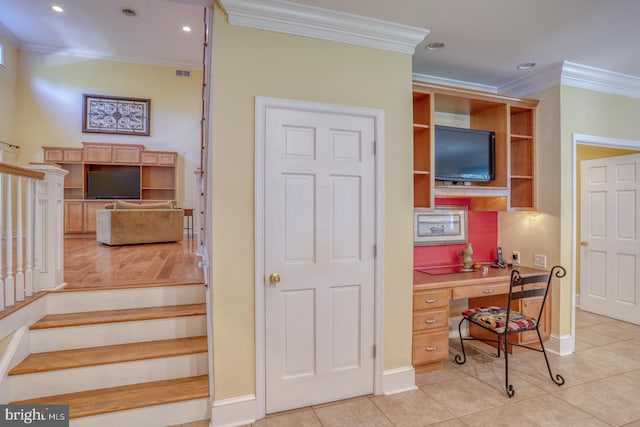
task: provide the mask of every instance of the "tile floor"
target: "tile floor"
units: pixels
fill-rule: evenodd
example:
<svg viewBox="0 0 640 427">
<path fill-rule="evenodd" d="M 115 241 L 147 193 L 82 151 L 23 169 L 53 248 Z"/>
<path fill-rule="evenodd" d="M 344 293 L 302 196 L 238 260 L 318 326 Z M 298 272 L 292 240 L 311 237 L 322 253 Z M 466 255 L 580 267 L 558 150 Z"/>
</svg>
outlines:
<svg viewBox="0 0 640 427">
<path fill-rule="evenodd" d="M 482 344 L 467 352 L 469 356 L 466 365 L 458 366 L 450 359 L 441 371 L 416 375 L 417 390 L 386 396 L 368 396 L 275 414 L 254 423 L 249 427 L 381 427 L 385 426 L 416 427 L 432 426 L 443 427 L 474 426 L 617 426 L 640 427 L 640 326 L 630 324 L 577 310 L 576 353 L 562 357 L 550 354 L 553 372 L 564 376 L 566 384 L 559 388 L 550 381 L 542 354 L 528 350 L 510 357 L 510 379 L 517 393 L 510 400 L 504 393 L 504 359 L 496 359 L 492 349 Z M 458 340 L 451 340 L 451 354 L 459 348 Z"/>
</svg>

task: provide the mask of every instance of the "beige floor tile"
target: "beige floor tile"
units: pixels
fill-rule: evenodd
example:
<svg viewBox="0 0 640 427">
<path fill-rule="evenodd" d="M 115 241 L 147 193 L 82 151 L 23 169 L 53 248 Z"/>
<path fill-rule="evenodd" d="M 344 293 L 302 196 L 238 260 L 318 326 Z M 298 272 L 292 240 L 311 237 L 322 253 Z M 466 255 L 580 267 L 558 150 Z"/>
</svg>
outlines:
<svg viewBox="0 0 640 427">
<path fill-rule="evenodd" d="M 594 325 L 607 322 L 613 321 L 614 319 L 604 316 L 580 310 L 581 309 L 576 309 L 576 326 L 577 328 Z"/>
<path fill-rule="evenodd" d="M 559 357 L 552 357 L 549 355 L 551 368 L 554 375 L 561 375 L 565 380 L 564 388 L 601 379 L 615 374 L 615 370 L 609 369 L 604 367 L 599 363 L 595 363 L 588 359 L 578 357 L 576 354 Z M 512 367 L 511 371 L 523 376 L 530 383 L 548 392 L 555 392 L 559 390 L 558 386 L 552 381 L 549 375 L 547 367 L 542 354 L 537 353 L 537 359 L 527 364 L 523 364 Z"/>
<path fill-rule="evenodd" d="M 505 399 L 505 404 L 510 402 L 532 398 L 546 393 L 546 391 L 529 381 L 527 376 L 521 375 L 512 369 L 509 370 L 509 383 L 513 386 L 515 393 L 513 397 L 509 398 L 506 392 L 504 368 L 497 368 L 493 370 L 481 372 L 477 378 L 485 384 L 491 386 L 497 394 Z"/>
<path fill-rule="evenodd" d="M 372 401 L 385 416 L 397 427 L 420 427 L 455 418 L 451 413 L 421 390 L 417 390 L 386 396 L 375 396 L 371 398 Z"/>
<path fill-rule="evenodd" d="M 624 427 L 640 427 L 640 420 L 638 420 L 624 425 Z"/>
<path fill-rule="evenodd" d="M 427 395 L 439 403 L 450 412 L 457 416 L 462 416 L 494 407 L 500 406 L 506 403 L 505 398 L 502 394 L 497 392 L 494 388 L 471 376 L 466 376 L 442 383 L 425 385 L 421 387 Z"/>
<path fill-rule="evenodd" d="M 615 425 L 622 425 L 640 419 L 640 383 L 635 379 L 625 375 L 618 375 L 587 384 L 580 385 L 565 389 L 554 394 L 559 398 L 575 406 L 592 415 Z"/>
<path fill-rule="evenodd" d="M 546 427 L 604 427 L 609 425 L 547 393 L 538 397 L 487 410 L 459 418 L 468 426 L 479 426 L 484 427 L 488 425 L 495 427 L 507 426 Z"/>
<path fill-rule="evenodd" d="M 454 379 L 466 375 L 462 370 L 460 370 L 456 364 L 450 360 L 448 360 L 443 363 L 443 368 L 435 371 L 418 374 L 415 377 L 415 384 L 419 387 L 426 384 L 433 384 Z"/>
<path fill-rule="evenodd" d="M 594 331 L 594 327 L 588 327 L 586 328 L 576 328 L 576 350 L 579 351 L 583 348 L 579 348 L 580 345 L 584 347 L 589 347 L 600 346 L 610 344 L 621 340 L 620 336 L 602 333 Z"/>
<path fill-rule="evenodd" d="M 374 404 L 370 400 L 366 399 L 358 399 L 332 405 L 319 407 L 314 409 L 323 426 L 326 427 L 342 427 L 346 426 L 353 427 L 383 427 L 392 426 L 392 424 Z"/>
<path fill-rule="evenodd" d="M 322 426 L 314 411 L 310 408 L 305 408 L 305 409 L 290 411 L 280 414 L 271 415 L 254 423 L 253 427 L 322 427 Z"/>
<path fill-rule="evenodd" d="M 634 378 L 638 380 L 640 385 L 640 369 L 638 370 L 633 371 L 626 373 L 625 374 L 625 375 L 631 378 Z M 640 393 L 640 390 L 639 391 Z"/>
<path fill-rule="evenodd" d="M 634 339 L 640 337 L 640 326 L 633 324 L 620 321 L 613 321 L 591 326 L 589 329 L 593 332 L 611 337 L 615 337 L 621 339 Z"/>
<path fill-rule="evenodd" d="M 628 341 L 624 341 L 608 345 L 589 349 L 575 353 L 575 356 L 583 359 L 607 371 L 615 373 L 622 373 L 640 369 L 640 352 L 637 345 Z"/>
<path fill-rule="evenodd" d="M 457 418 L 453 419 L 434 424 L 429 425 L 429 427 L 466 427 L 466 424 L 465 424 Z"/>
</svg>

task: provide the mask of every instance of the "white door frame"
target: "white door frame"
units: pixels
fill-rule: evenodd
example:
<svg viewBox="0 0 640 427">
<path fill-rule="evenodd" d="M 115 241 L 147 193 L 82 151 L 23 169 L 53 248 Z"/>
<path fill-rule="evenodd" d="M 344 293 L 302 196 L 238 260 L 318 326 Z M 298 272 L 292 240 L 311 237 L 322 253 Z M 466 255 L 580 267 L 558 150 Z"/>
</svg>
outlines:
<svg viewBox="0 0 640 427">
<path fill-rule="evenodd" d="M 581 273 L 575 270 L 577 259 L 577 247 L 576 242 L 578 234 L 577 225 L 578 206 L 577 205 L 577 184 L 580 178 L 577 174 L 577 145 L 585 145 L 614 148 L 640 150 L 640 141 L 594 136 L 574 133 L 572 136 L 572 182 L 573 186 L 572 199 L 572 228 L 571 251 L 571 260 L 573 273 L 571 279 L 572 290 L 571 307 L 571 341 L 569 345 L 571 353 L 575 351 L 575 341 L 576 285 L 577 275 Z"/>
<path fill-rule="evenodd" d="M 383 295 L 384 239 L 384 110 L 340 105 L 264 97 L 256 97 L 255 102 L 255 261 L 255 307 L 256 383 L 256 420 L 266 416 L 266 389 L 265 304 L 265 283 L 264 224 L 265 210 L 264 195 L 266 110 L 270 108 L 292 109 L 301 111 L 352 115 L 373 118 L 376 149 L 374 178 L 375 182 L 375 241 L 377 252 L 374 261 L 374 342 L 377 352 L 374 362 L 374 394 L 382 394 L 383 360 Z"/>
</svg>

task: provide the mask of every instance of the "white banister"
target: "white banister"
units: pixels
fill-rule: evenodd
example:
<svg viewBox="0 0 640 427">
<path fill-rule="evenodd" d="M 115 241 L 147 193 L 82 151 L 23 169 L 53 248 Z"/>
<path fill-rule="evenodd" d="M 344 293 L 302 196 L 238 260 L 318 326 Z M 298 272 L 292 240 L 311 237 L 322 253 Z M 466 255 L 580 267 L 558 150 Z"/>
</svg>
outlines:
<svg viewBox="0 0 640 427">
<path fill-rule="evenodd" d="M 13 209 L 12 205 L 13 195 L 13 176 L 7 176 L 5 180 L 6 184 L 5 204 L 6 206 L 6 232 L 5 236 L 6 258 L 5 283 L 5 306 L 11 306 L 15 304 L 15 279 L 13 275 L 13 225 L 12 221 L 13 217 Z"/>
<path fill-rule="evenodd" d="M 69 172 L 59 167 L 48 164 L 30 165 L 30 169 L 45 173 L 44 179 L 36 182 L 35 201 L 35 243 L 34 292 L 59 288 L 64 284 L 64 184 L 64 176 Z"/>
<path fill-rule="evenodd" d="M 63 182 L 66 171 L 56 166 L 44 164 L 26 168 L 0 162 L 0 311 L 10 307 L 41 291 L 60 287 L 63 283 L 64 272 L 63 215 Z"/>
</svg>

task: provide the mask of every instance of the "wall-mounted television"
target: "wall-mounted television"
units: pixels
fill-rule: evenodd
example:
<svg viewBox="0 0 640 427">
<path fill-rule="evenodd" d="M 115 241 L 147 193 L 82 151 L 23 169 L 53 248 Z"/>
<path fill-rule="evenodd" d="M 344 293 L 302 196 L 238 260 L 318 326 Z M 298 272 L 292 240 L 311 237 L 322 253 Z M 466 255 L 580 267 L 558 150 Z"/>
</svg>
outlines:
<svg viewBox="0 0 640 427">
<path fill-rule="evenodd" d="M 90 171 L 87 172 L 87 199 L 140 199 L 140 171 Z"/>
<path fill-rule="evenodd" d="M 436 180 L 450 181 L 454 183 L 471 182 L 488 182 L 495 179 L 495 133 L 491 131 L 477 130 L 435 125 L 435 172 L 434 176 Z"/>
</svg>

